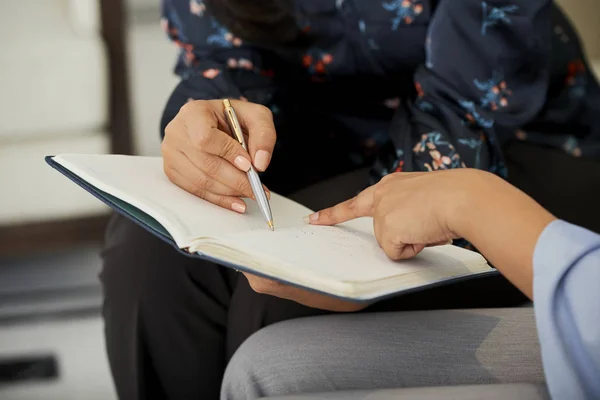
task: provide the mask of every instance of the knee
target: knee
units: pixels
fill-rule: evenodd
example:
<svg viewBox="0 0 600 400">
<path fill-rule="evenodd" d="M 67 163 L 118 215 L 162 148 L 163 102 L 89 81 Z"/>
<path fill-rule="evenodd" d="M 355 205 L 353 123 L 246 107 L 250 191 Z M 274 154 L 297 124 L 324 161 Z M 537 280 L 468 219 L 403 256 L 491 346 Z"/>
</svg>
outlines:
<svg viewBox="0 0 600 400">
<path fill-rule="evenodd" d="M 180 256 L 174 248 L 156 237 L 125 217 L 114 214 L 111 219 L 105 233 L 105 244 L 102 253 L 102 269 L 99 277 L 104 289 L 105 300 L 110 301 L 114 298 L 119 298 L 121 303 L 125 299 L 137 300 L 144 293 L 160 292 L 167 283 L 177 275 L 178 266 L 169 264 L 179 264 L 175 261 L 185 256 Z"/>
<path fill-rule="evenodd" d="M 101 274 L 101 278 L 108 274 L 134 274 L 138 271 L 130 271 L 141 264 L 138 262 L 132 262 L 143 256 L 146 249 L 151 249 L 155 238 L 149 233 L 130 220 L 118 214 L 113 214 L 110 219 L 107 227 L 105 233 L 104 247 L 101 254 L 103 265 L 103 271 Z"/>
<path fill-rule="evenodd" d="M 282 396 L 297 393 L 294 387 L 292 365 L 299 366 L 290 359 L 296 351 L 297 347 L 294 339 L 289 336 L 296 321 L 289 321 L 280 323 L 264 328 L 247 339 L 236 352 L 227 366 L 221 389 L 221 400 L 238 400 L 255 399 L 263 397 Z"/>
<path fill-rule="evenodd" d="M 177 259 L 177 251 L 170 245 L 164 242 L 125 217 L 115 214 L 111 218 L 105 233 L 104 246 L 102 253 L 102 271 L 99 278 L 105 286 L 122 285 L 126 284 L 130 287 L 141 284 L 146 276 L 161 273 L 167 275 L 165 271 L 170 269 L 170 264 L 166 269 L 163 261 Z"/>
<path fill-rule="evenodd" d="M 221 400 L 233 400 L 254 399 L 266 396 L 267 389 L 263 385 L 268 381 L 268 377 L 272 371 L 268 371 L 268 367 L 269 363 L 264 363 L 265 353 L 262 352 L 268 350 L 265 345 L 269 329 L 265 328 L 255 334 L 245 341 L 243 345 L 238 349 L 228 364 L 223 380 L 221 392 Z"/>
</svg>

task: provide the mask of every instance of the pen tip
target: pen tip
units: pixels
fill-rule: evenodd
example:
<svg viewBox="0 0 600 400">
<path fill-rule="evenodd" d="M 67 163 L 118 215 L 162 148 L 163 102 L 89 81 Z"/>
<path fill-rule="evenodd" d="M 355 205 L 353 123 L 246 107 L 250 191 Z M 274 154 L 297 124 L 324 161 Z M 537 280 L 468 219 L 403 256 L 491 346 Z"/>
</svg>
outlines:
<svg viewBox="0 0 600 400">
<path fill-rule="evenodd" d="M 272 220 L 270 220 L 269 222 L 268 220 L 268 225 L 271 231 L 274 231 L 274 225 Z"/>
</svg>

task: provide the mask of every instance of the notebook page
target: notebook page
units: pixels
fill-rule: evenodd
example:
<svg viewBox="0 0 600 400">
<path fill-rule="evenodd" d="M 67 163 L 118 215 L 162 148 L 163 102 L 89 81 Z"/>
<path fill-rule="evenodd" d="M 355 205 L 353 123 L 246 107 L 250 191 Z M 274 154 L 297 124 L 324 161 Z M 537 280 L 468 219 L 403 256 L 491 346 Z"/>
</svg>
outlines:
<svg viewBox="0 0 600 400">
<path fill-rule="evenodd" d="M 377 243 L 372 230 L 372 218 L 363 218 L 341 226 L 329 227 L 307 225 L 278 229 L 274 232 L 256 231 L 249 235 L 237 234 L 219 237 L 219 243 L 251 255 L 255 258 L 283 264 L 290 268 L 306 270 L 343 282 L 369 282 L 421 271 L 427 268 L 462 268 L 469 263 L 485 263 L 484 259 L 477 254 L 452 246 L 443 246 L 426 249 L 414 259 L 395 262 L 387 257 Z"/>
<path fill-rule="evenodd" d="M 54 160 L 100 190 L 119 198 L 147 213 L 159 222 L 171 235 L 180 248 L 189 246 L 194 239 L 202 237 L 214 237 L 228 233 L 255 230 L 270 231 L 254 200 L 246 199 L 247 211 L 244 215 L 220 208 L 189 193 L 170 182 L 164 173 L 162 157 L 150 157 L 114 155 L 93 155 L 65 154 L 53 158 Z M 279 228 L 301 224 L 303 216 L 309 214 L 311 210 L 273 192 L 270 203 L 275 224 Z"/>
</svg>

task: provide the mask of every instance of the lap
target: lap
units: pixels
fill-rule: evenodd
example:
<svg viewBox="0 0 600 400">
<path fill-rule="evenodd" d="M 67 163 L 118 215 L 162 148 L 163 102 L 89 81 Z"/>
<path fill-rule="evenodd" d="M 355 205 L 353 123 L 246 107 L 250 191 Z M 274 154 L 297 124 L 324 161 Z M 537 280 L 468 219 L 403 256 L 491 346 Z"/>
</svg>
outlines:
<svg viewBox="0 0 600 400">
<path fill-rule="evenodd" d="M 222 393 L 224 399 L 238 399 L 311 392 L 365 389 L 395 388 L 492 383 L 543 382 L 543 373 L 532 307 L 511 309 L 496 309 L 383 313 L 352 315 L 339 315 L 295 320 L 273 325 L 258 332 L 248 339 L 233 357 L 226 372 Z"/>
<path fill-rule="evenodd" d="M 132 369 L 132 363 L 144 362 L 145 357 L 163 360 L 158 368 L 174 370 L 182 369 L 193 371 L 193 359 L 200 351 L 213 362 L 215 371 L 224 370 L 224 363 L 247 337 L 264 326 L 287 319 L 325 314 L 325 311 L 312 309 L 293 302 L 255 293 L 241 274 L 213 263 L 185 255 L 170 244 L 162 241 L 125 217 L 114 214 L 107 229 L 103 254 L 103 268 L 100 276 L 104 291 L 104 315 L 107 328 L 107 342 L 113 370 Z M 332 205 L 351 196 L 366 182 L 366 172 L 359 171 L 345 175 L 341 180 L 334 179 L 322 184 L 317 192 L 306 189 L 291 197 L 313 208 Z M 144 336 L 141 350 L 132 346 L 138 339 L 141 343 Z M 203 337 L 202 344 L 192 344 L 196 337 Z M 190 380 L 197 380 L 180 370 L 180 376 L 188 375 Z M 169 351 L 178 356 L 172 357 L 162 353 Z M 174 358 L 175 363 L 167 363 L 167 358 Z M 166 340 L 172 341 L 171 345 L 165 345 Z M 126 374 L 117 373 L 117 378 Z M 134 356 L 137 351 L 142 356 Z"/>
<path fill-rule="evenodd" d="M 141 311 L 151 313 L 148 319 L 160 324 L 159 315 L 185 315 L 189 318 L 209 313 L 214 323 L 220 326 L 228 326 L 228 352 L 229 356 L 251 334 L 264 326 L 292 318 L 321 315 L 327 312 L 306 307 L 290 301 L 254 293 L 243 276 L 216 264 L 187 256 L 169 244 L 162 241 L 124 217 L 115 214 L 107 230 L 101 277 L 104 286 L 106 308 L 122 308 L 126 304 Z M 524 296 L 501 276 L 492 276 L 470 281 L 466 281 L 386 300 L 367 308 L 364 312 L 477 307 L 496 307 L 518 305 L 524 301 Z M 291 195 L 291 198 L 315 210 L 335 204 L 352 196 L 364 186 L 368 179 L 368 169 L 361 169 L 314 184 Z"/>
</svg>

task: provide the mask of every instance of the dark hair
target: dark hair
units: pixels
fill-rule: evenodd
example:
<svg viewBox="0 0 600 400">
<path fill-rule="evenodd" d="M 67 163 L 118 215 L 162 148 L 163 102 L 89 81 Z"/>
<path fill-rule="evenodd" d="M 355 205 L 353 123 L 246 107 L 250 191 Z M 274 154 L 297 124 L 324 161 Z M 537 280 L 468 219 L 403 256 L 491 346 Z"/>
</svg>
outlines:
<svg viewBox="0 0 600 400">
<path fill-rule="evenodd" d="M 266 46 L 279 45 L 294 45 L 301 41 L 302 31 L 298 25 L 293 10 L 293 0 L 205 0 L 206 6 L 218 21 L 226 27 L 235 35 L 248 42 Z"/>
</svg>

